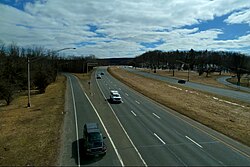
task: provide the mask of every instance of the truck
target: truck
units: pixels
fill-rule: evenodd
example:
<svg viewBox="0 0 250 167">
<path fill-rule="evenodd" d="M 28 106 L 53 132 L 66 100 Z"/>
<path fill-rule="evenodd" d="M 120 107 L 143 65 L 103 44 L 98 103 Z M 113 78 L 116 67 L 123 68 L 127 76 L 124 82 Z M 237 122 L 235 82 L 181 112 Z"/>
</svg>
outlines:
<svg viewBox="0 0 250 167">
<path fill-rule="evenodd" d="M 91 156 L 102 155 L 106 154 L 107 148 L 106 149 L 106 144 L 104 143 L 104 139 L 107 137 L 103 137 L 103 136 L 99 128 L 99 127 L 98 123 L 86 123 L 84 126 L 83 134 L 84 144 L 84 150 L 86 155 Z"/>
</svg>

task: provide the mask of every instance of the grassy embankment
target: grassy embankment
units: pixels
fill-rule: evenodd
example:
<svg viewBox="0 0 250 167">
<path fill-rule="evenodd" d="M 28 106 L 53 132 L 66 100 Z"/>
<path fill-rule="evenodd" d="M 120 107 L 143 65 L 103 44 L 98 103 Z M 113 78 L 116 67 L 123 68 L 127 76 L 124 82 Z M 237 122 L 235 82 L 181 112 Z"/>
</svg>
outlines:
<svg viewBox="0 0 250 167">
<path fill-rule="evenodd" d="M 91 93 L 90 88 L 90 87 L 89 83 L 91 79 L 91 75 L 94 70 L 93 70 L 88 73 L 90 74 L 83 73 L 85 74 L 79 73 L 74 73 L 75 76 L 79 78 L 79 80 L 84 88 L 86 93 L 88 94 L 86 95 L 90 95 L 90 91 Z"/>
<path fill-rule="evenodd" d="M 133 74 L 120 68 L 114 67 L 107 69 L 112 75 L 124 83 L 137 91 L 162 104 L 172 109 L 216 130 L 249 146 L 250 146 L 250 104 L 230 99 L 226 99 L 222 97 L 216 95 L 217 99 L 211 94 L 191 89 L 185 88 L 180 85 L 167 84 L 167 83 L 147 78 L 139 75 Z M 229 104 L 229 102 L 233 102 L 238 104 Z"/>
<path fill-rule="evenodd" d="M 215 86 L 216 87 L 223 88 L 240 91 L 236 88 L 233 88 L 220 83 L 217 80 L 217 78 L 224 76 L 232 76 L 236 74 L 232 73 L 224 73 L 222 72 L 220 76 L 218 72 L 210 73 L 207 77 L 205 72 L 200 77 L 197 72 L 190 71 L 189 76 L 189 80 L 192 82 L 199 83 L 207 85 Z M 186 71 L 179 71 L 175 70 L 174 74 L 174 78 L 187 80 L 188 78 L 188 72 Z M 173 72 L 168 70 L 157 70 L 157 74 L 162 76 L 173 77 Z M 241 86 L 250 87 L 250 84 L 248 78 L 242 77 L 241 80 Z M 237 82 L 237 78 L 236 77 L 228 79 L 229 82 L 236 84 Z M 153 73 L 153 70 L 149 69 L 141 68 L 139 70 L 150 73 Z"/>
<path fill-rule="evenodd" d="M 5 166 L 24 166 L 28 165 L 33 166 L 46 166 L 57 165 L 57 159 L 59 154 L 61 130 L 62 129 L 64 105 L 64 99 L 66 80 L 65 76 L 58 76 L 56 82 L 49 85 L 46 90 L 46 93 L 34 95 L 31 96 L 31 107 L 27 109 L 27 96 L 22 96 L 18 97 L 8 106 L 0 106 L 0 165 Z"/>
<path fill-rule="evenodd" d="M 250 88 L 250 80 L 247 78 L 241 78 L 240 82 L 240 86 L 242 86 Z M 229 78 L 227 81 L 232 83 L 236 85 L 237 85 L 237 81 L 238 82 L 236 77 L 232 78 Z"/>
</svg>

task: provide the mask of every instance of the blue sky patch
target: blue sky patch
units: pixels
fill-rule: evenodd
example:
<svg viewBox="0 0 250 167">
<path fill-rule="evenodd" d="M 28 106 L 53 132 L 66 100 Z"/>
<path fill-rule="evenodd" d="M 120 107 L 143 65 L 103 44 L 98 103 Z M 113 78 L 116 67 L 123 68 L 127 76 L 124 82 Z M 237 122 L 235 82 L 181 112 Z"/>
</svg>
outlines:
<svg viewBox="0 0 250 167">
<path fill-rule="evenodd" d="M 94 42 L 90 42 L 84 41 L 82 42 L 72 43 L 78 47 L 81 47 L 89 45 L 93 45 L 97 44 Z"/>
<path fill-rule="evenodd" d="M 157 29 L 153 31 L 155 32 L 171 32 L 169 31 L 171 30 L 167 29 L 163 28 L 165 29 Z"/>
<path fill-rule="evenodd" d="M 164 43 L 164 41 L 165 40 L 161 39 L 155 42 L 142 42 L 139 44 L 147 48 L 155 48 L 160 45 Z"/>
<path fill-rule="evenodd" d="M 23 27 L 29 29 L 33 29 L 35 27 L 26 25 L 20 24 L 16 24 L 16 26 L 21 27 Z"/>
<path fill-rule="evenodd" d="M 108 43 L 112 42 L 112 40 L 105 40 L 102 42 Z"/>
<path fill-rule="evenodd" d="M 37 1 L 39 0 L 5 0 L 0 0 L 0 3 L 10 6 L 11 6 L 17 9 L 24 11 L 24 8 L 27 3 L 31 3 L 33 4 Z M 48 0 L 40 0 L 38 1 L 41 3 L 44 3 Z"/>
<path fill-rule="evenodd" d="M 247 33 L 250 29 L 249 25 L 247 24 L 229 24 L 224 21 L 233 13 L 229 13 L 220 17 L 216 17 L 212 20 L 200 22 L 199 24 L 195 24 L 188 26 L 184 26 L 180 28 L 184 28 L 190 29 L 195 28 L 199 28 L 199 31 L 205 31 L 211 29 L 218 29 L 222 30 L 223 33 L 218 35 L 217 41 L 218 40 L 231 40 L 236 39 L 241 36 L 247 35 Z"/>
<path fill-rule="evenodd" d="M 99 29 L 96 25 L 89 24 L 86 26 L 88 26 L 90 31 L 96 34 L 95 37 L 105 38 L 106 36 L 106 34 L 97 32 L 95 31 Z"/>
</svg>

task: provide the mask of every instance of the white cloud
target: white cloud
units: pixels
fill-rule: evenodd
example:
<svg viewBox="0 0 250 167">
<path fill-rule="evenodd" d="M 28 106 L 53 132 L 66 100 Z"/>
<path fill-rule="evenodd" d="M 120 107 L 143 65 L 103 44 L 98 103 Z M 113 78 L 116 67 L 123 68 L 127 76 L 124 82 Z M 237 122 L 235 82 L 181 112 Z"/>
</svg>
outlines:
<svg viewBox="0 0 250 167">
<path fill-rule="evenodd" d="M 59 0 L 48 0 L 44 3 L 36 2 L 35 4 L 27 3 L 23 11 L 4 5 L 0 4 L 0 35 L 0 39 L 7 43 L 11 43 L 13 41 L 22 46 L 39 45 L 52 49 L 59 49 L 65 47 L 75 47 L 74 43 L 89 42 L 96 43 L 96 45 L 86 45 L 73 50 L 64 51 L 64 53 L 70 53 L 78 55 L 82 55 L 95 54 L 97 57 L 128 56 L 132 57 L 142 53 L 148 49 L 140 44 L 142 42 L 155 42 L 161 40 L 166 42 L 155 49 L 169 50 L 184 49 L 209 49 L 234 48 L 239 49 L 249 43 L 248 36 L 244 36 L 234 40 L 228 40 L 220 41 L 217 39 L 218 35 L 223 33 L 223 27 L 220 29 L 209 29 L 201 31 L 197 28 L 181 28 L 184 26 L 197 24 L 203 21 L 213 20 L 217 16 L 221 16 L 233 12 L 225 22 L 232 24 L 239 23 L 246 23 L 250 24 L 250 11 L 249 13 L 250 4 L 248 0 L 212 0 L 166 0 L 141 0 L 137 1 L 131 0 L 101 0 L 103 1 L 95 0 L 88 1 L 76 0 L 72 1 L 68 0 L 63 1 Z M 95 25 L 97 28 L 96 32 L 89 31 L 90 27 L 87 25 Z M 103 34 L 102 38 L 97 35 Z"/>
<path fill-rule="evenodd" d="M 250 25 L 250 8 L 246 9 L 242 11 L 236 12 L 230 15 L 225 21 L 226 22 L 232 24 L 236 24 L 245 23 Z"/>
</svg>

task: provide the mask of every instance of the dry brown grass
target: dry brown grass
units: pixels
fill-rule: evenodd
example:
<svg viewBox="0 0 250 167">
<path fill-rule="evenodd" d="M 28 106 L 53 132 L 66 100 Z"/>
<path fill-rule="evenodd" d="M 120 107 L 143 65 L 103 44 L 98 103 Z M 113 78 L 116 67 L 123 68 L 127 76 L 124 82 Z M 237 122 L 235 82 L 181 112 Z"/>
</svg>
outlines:
<svg viewBox="0 0 250 167">
<path fill-rule="evenodd" d="M 89 74 L 83 73 L 85 74 L 79 73 L 74 73 L 75 76 L 79 78 L 82 85 L 85 89 L 84 91 L 88 94 L 86 95 L 90 95 L 90 91 L 91 93 L 90 88 L 90 87 L 89 83 L 91 79 L 91 75 L 93 71 L 93 70 L 88 73 Z"/>
<path fill-rule="evenodd" d="M 59 76 L 56 81 L 56 82 L 48 86 L 45 93 L 31 96 L 31 108 L 26 108 L 27 104 L 27 96 L 21 96 L 17 98 L 8 106 L 0 107 L 0 165 L 7 166 L 11 165 L 15 166 L 19 165 L 23 166 L 27 165 L 38 166 L 43 166 L 56 165 L 59 151 L 61 127 L 63 120 L 64 103 L 65 83 L 66 80 L 64 76 Z"/>
<path fill-rule="evenodd" d="M 240 85 L 246 87 L 250 88 L 250 79 L 245 77 L 246 78 L 241 78 L 240 83 Z M 228 81 L 234 84 L 237 84 L 238 81 L 236 77 L 232 78 L 229 78 Z"/>
<path fill-rule="evenodd" d="M 235 102 L 241 106 L 229 104 L 225 102 L 214 99 L 212 95 L 202 92 L 182 87 L 179 85 L 171 85 L 164 82 L 151 79 L 138 75 L 129 72 L 116 67 L 112 67 L 107 70 L 112 74 L 112 75 L 121 81 L 139 92 L 160 103 L 199 122 L 227 135 L 249 146 L 250 146 L 250 104 L 233 100 L 229 100 L 232 102 Z M 220 96 L 219 99 L 224 100 Z"/>
<path fill-rule="evenodd" d="M 228 73 L 222 73 L 220 76 L 218 72 L 212 73 L 207 76 L 206 75 L 204 72 L 200 77 L 197 72 L 190 71 L 189 75 L 189 79 L 191 82 L 202 83 L 202 84 L 214 86 L 222 88 L 233 89 L 218 82 L 217 83 L 217 78 L 224 76 L 230 76 L 234 74 Z M 175 70 L 174 74 L 174 78 L 183 79 L 187 80 L 188 78 L 188 72 L 186 71 L 179 71 Z M 168 70 L 156 70 L 157 74 L 162 76 L 173 77 L 173 72 Z M 139 69 L 146 72 L 153 73 L 153 70 L 147 69 Z"/>
</svg>

